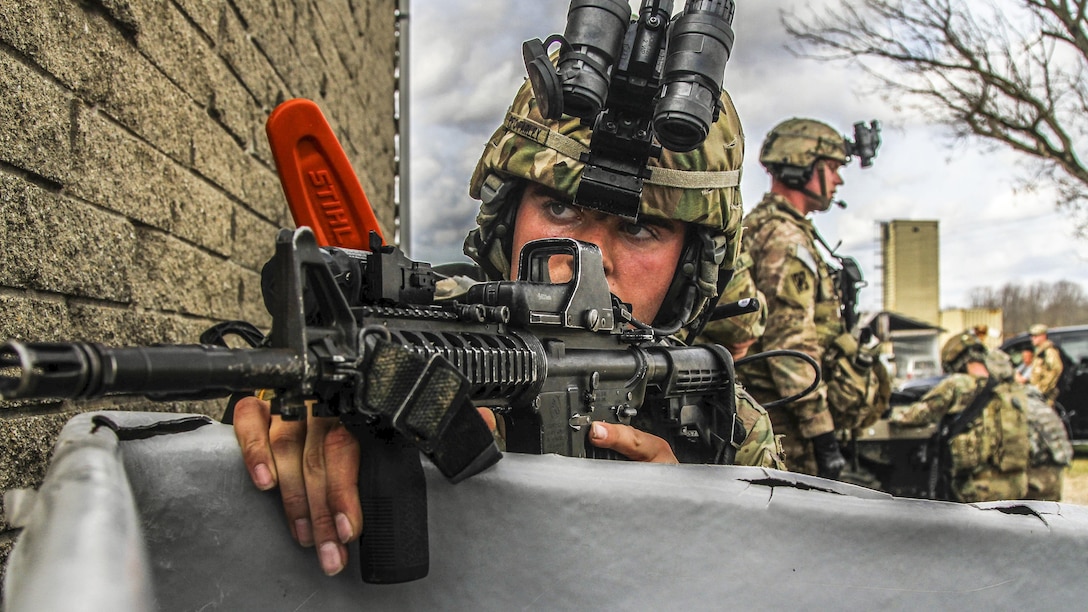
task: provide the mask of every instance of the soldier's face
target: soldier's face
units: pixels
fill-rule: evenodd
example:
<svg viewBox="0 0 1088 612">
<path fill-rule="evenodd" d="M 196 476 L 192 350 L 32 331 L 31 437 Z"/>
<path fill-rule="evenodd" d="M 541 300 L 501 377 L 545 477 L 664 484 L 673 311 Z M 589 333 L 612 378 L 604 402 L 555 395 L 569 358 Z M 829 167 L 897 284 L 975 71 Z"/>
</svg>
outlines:
<svg viewBox="0 0 1088 612">
<path fill-rule="evenodd" d="M 522 197 L 515 222 L 512 251 L 514 269 L 522 247 L 529 241 L 542 238 L 567 237 L 595 244 L 601 249 L 607 281 L 611 292 L 632 305 L 634 318 L 649 323 L 655 317 L 671 283 L 685 239 L 684 223 L 673 220 L 642 217 L 639 223 L 632 223 L 617 216 L 575 206 L 558 194 L 535 183 L 529 183 Z M 560 260 L 551 264 L 552 282 L 568 281 L 571 273 L 569 258 L 552 258 Z"/>
<path fill-rule="evenodd" d="M 816 162 L 813 174 L 805 188 L 810 192 L 821 195 L 822 199 L 810 198 L 808 212 L 825 211 L 829 208 L 832 200 L 839 186 L 843 185 L 844 181 L 840 175 L 841 163 L 837 161 L 828 159 L 823 159 Z"/>
</svg>

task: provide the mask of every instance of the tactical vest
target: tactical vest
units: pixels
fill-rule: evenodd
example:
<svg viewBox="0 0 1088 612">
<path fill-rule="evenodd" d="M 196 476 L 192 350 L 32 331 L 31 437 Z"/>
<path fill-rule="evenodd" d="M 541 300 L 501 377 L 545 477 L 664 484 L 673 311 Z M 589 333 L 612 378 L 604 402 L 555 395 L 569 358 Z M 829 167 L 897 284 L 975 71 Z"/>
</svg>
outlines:
<svg viewBox="0 0 1088 612">
<path fill-rule="evenodd" d="M 777 206 L 763 207 L 765 220 L 755 214 L 749 223 L 758 224 L 771 219 L 775 219 L 798 226 L 803 230 L 807 238 L 804 244 L 797 245 L 797 257 L 810 265 L 816 275 L 814 319 L 819 344 L 826 349 L 845 331 L 843 325 L 840 299 L 836 289 L 836 281 L 835 272 L 823 258 L 818 249 L 814 228 L 808 223 L 803 222 Z"/>
<path fill-rule="evenodd" d="M 947 423 L 954 423 L 954 434 L 947 439 L 949 463 L 947 469 L 954 482 L 990 470 L 1003 473 L 1025 472 L 1029 464 L 1030 444 L 1028 429 L 1028 399 L 1022 386 L 1010 381 L 994 383 L 992 392 L 977 415 L 971 418 L 970 403 L 962 403 L 952 408 L 940 427 L 943 431 Z M 984 389 L 980 386 L 979 391 L 972 396 L 973 401 Z M 959 422 L 965 417 L 970 420 L 965 423 Z"/>
</svg>

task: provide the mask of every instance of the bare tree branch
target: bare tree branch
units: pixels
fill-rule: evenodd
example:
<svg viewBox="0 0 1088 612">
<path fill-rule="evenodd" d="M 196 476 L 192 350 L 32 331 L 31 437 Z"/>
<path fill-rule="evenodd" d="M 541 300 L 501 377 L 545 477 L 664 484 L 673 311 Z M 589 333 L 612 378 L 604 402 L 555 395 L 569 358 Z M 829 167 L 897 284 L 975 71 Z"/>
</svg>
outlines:
<svg viewBox="0 0 1088 612">
<path fill-rule="evenodd" d="M 1042 166 L 1036 176 L 1052 182 L 1065 201 L 1059 203 L 1077 218 L 1085 218 L 1083 207 L 1088 205 L 1088 169 L 1082 159 L 1088 138 L 1088 0 L 1020 0 L 1013 6 L 943 0 L 842 0 L 831 10 L 784 13 L 781 21 L 795 40 L 791 52 L 819 60 L 848 62 L 864 71 L 887 100 L 919 109 L 928 120 L 947 127 L 957 138 L 974 137 L 1019 151 Z"/>
</svg>

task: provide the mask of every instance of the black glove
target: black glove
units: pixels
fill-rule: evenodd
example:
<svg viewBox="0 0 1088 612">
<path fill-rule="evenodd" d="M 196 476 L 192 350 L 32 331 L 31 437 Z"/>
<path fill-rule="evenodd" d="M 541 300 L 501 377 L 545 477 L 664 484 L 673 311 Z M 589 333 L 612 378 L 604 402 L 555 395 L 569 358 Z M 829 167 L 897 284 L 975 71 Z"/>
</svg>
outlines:
<svg viewBox="0 0 1088 612">
<path fill-rule="evenodd" d="M 811 439 L 813 445 L 818 474 L 822 478 L 837 479 L 846 465 L 846 461 L 841 452 L 834 432 L 827 432 Z"/>
</svg>

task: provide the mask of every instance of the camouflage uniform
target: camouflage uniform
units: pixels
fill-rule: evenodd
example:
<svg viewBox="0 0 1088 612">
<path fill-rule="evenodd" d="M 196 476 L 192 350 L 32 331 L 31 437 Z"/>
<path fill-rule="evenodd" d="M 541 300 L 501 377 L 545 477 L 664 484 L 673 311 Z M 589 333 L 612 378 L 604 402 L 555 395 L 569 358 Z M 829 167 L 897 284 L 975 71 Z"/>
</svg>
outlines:
<svg viewBox="0 0 1088 612">
<path fill-rule="evenodd" d="M 949 440 L 951 463 L 951 487 L 954 500 L 964 502 L 992 501 L 1006 499 L 1023 499 L 1027 493 L 1027 471 L 1030 449 L 1027 420 L 1028 401 L 1024 388 L 1011 381 L 999 381 L 994 388 L 994 397 L 988 402 L 981 415 L 970 424 L 967 430 Z M 957 414 L 965 411 L 987 383 L 987 378 L 964 373 L 953 373 L 940 382 L 919 401 L 907 407 L 895 410 L 890 417 L 890 423 L 907 426 L 923 426 L 939 422 L 947 414 Z"/>
<path fill-rule="evenodd" d="M 517 185 L 532 181 L 575 199 L 584 165 L 580 157 L 589 150 L 591 133 L 579 119 L 565 116 L 555 122 L 541 117 L 529 83 L 525 83 L 516 95 L 504 121 L 489 140 L 471 179 L 470 196 L 482 200 L 476 227 L 465 240 L 465 253 L 480 265 L 491 278 L 510 277 L 510 238 L 516 205 Z M 723 92 L 721 114 L 701 147 L 687 154 L 664 150 L 660 158 L 648 161 L 652 174 L 644 186 L 639 214 L 682 221 L 694 227 L 689 239 L 696 241 L 700 254 L 689 270 L 678 271 L 697 291 L 696 305 L 683 325 L 690 325 L 717 292 L 718 270 L 734 268 L 737 257 L 742 210 L 739 180 L 744 148 L 743 134 L 732 100 Z M 745 426 L 746 436 L 734 462 L 782 469 L 781 453 L 766 412 L 737 388 L 737 419 Z"/>
<path fill-rule="evenodd" d="M 738 450 L 733 464 L 740 465 L 768 467 L 778 469 L 787 469 L 782 460 L 781 437 L 775 435 L 768 415 L 765 409 L 754 400 L 748 393 L 738 386 L 737 391 L 737 416 L 748 434 Z"/>
<path fill-rule="evenodd" d="M 751 254 L 753 261 L 753 279 L 766 297 L 768 312 L 765 332 L 751 349 L 752 354 L 769 350 L 788 349 L 803 352 L 820 362 L 828 345 L 844 331 L 831 268 L 818 253 L 814 225 L 779 195 L 768 193 L 756 208 L 744 218 L 744 249 Z M 770 411 L 774 431 L 784 435 L 783 445 L 790 468 L 805 473 L 816 474 L 816 466 L 809 439 L 835 429 L 834 421 L 828 409 L 825 385 L 822 381 L 814 391 L 800 400 Z M 748 389 L 757 400 L 764 403 L 798 393 L 811 384 L 815 374 L 810 365 L 795 359 L 773 358 L 754 362 L 741 368 L 739 374 Z"/>
<path fill-rule="evenodd" d="M 725 304 L 747 298 L 756 298 L 761 305 L 757 312 L 712 321 L 706 325 L 697 342 L 702 343 L 714 343 L 729 347 L 758 339 L 764 333 L 767 314 L 766 296 L 756 287 L 751 271 L 752 259 L 747 252 L 742 250 L 735 265 L 734 273 L 719 299 L 719 304 Z"/>
<path fill-rule="evenodd" d="M 1030 383 L 1042 393 L 1048 403 L 1053 405 L 1057 399 L 1059 392 L 1058 384 L 1063 371 L 1063 365 L 1059 351 L 1051 340 L 1046 340 L 1035 348 L 1031 370 Z"/>
</svg>

